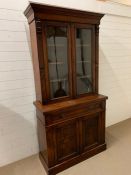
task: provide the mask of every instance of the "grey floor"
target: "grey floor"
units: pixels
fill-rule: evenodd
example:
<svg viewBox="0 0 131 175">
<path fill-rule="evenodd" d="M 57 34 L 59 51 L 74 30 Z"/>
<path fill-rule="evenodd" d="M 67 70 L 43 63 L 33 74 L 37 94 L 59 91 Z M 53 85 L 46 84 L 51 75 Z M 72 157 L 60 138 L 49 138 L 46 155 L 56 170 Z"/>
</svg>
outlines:
<svg viewBox="0 0 131 175">
<path fill-rule="evenodd" d="M 58 174 L 61 175 L 131 175 L 131 119 L 129 119 L 112 126 L 107 128 L 106 133 L 106 141 L 108 146 L 106 151 L 103 152 L 95 156 L 64 171 Z M 46 175 L 46 174 L 39 160 L 38 155 L 35 155 L 23 160 L 14 163 L 4 167 L 0 168 L 0 175 Z"/>
</svg>

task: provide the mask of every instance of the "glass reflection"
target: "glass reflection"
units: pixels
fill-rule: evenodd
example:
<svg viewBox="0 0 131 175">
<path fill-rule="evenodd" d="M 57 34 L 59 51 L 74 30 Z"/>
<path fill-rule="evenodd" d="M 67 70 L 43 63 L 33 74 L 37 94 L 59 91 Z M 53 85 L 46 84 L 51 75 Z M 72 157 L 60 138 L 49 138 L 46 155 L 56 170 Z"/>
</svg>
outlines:
<svg viewBox="0 0 131 175">
<path fill-rule="evenodd" d="M 51 98 L 57 98 L 61 97 L 66 96 L 69 94 L 68 85 L 68 71 L 67 52 L 67 29 L 66 27 L 52 26 L 48 26 L 47 29 L 47 40 L 48 54 L 49 72 L 50 82 Z"/>
</svg>

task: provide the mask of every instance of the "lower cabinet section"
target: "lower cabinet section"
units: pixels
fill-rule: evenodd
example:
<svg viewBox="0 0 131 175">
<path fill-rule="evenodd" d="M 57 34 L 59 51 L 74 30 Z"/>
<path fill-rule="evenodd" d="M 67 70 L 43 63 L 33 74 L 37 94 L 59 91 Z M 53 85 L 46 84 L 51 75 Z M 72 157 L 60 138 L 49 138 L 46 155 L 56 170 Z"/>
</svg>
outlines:
<svg viewBox="0 0 131 175">
<path fill-rule="evenodd" d="M 84 109 L 81 113 L 79 109 L 79 108 L 83 108 L 80 106 L 78 109 L 79 113 L 76 113 L 76 111 L 66 109 L 66 110 L 58 112 L 51 114 L 43 115 L 46 119 L 49 115 L 53 117 L 53 122 L 50 123 L 52 124 L 46 123 L 48 124 L 42 122 L 38 116 L 38 128 L 39 134 L 40 156 L 41 160 L 47 171 L 49 175 L 54 175 L 59 172 L 96 154 L 106 149 L 105 138 L 105 102 L 101 101 L 103 102 L 99 102 L 99 107 L 94 110 L 89 110 L 89 112 Z M 57 116 L 58 115 L 62 115 L 63 117 L 62 118 Z M 43 144 L 47 144 L 44 147 Z M 55 121 L 55 117 L 56 119 L 56 124 Z M 66 116 L 66 112 L 67 110 L 67 114 Z M 42 148 L 44 149 L 46 150 L 42 150 Z"/>
</svg>

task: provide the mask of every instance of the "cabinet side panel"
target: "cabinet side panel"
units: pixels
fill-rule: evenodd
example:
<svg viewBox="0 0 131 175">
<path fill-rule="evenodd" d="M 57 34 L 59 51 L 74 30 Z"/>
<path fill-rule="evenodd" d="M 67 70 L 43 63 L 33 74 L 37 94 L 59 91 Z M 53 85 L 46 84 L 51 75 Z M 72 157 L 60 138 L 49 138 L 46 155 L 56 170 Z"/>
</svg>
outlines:
<svg viewBox="0 0 131 175">
<path fill-rule="evenodd" d="M 39 67 L 38 50 L 37 43 L 36 28 L 35 21 L 33 21 L 30 25 L 30 34 L 31 38 L 32 54 L 32 59 L 33 63 L 34 75 L 35 83 L 36 95 L 36 99 L 40 101 L 42 101 L 41 88 L 40 74 Z"/>
<path fill-rule="evenodd" d="M 37 118 L 37 130 L 38 134 L 39 148 L 40 153 L 42 156 L 45 162 L 48 164 L 48 160 L 47 149 L 46 134 L 45 127 L 41 121 Z"/>
<path fill-rule="evenodd" d="M 100 137 L 99 140 L 100 138 L 100 143 L 105 143 L 105 127 L 106 123 L 105 125 L 106 117 L 106 108 L 105 110 L 106 106 L 106 101 L 103 101 L 102 104 L 104 109 L 102 113 L 101 111 L 100 124 L 99 123 L 100 127 Z"/>
</svg>

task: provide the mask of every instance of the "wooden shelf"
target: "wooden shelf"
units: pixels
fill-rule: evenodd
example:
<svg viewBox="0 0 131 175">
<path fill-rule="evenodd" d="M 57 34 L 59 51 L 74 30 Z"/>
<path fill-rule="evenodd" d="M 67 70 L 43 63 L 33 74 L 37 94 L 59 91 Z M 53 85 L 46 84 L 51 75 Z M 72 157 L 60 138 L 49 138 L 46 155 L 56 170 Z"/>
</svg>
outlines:
<svg viewBox="0 0 131 175">
<path fill-rule="evenodd" d="M 83 45 L 76 45 L 76 47 L 91 47 L 91 44 L 85 44 Z"/>
<path fill-rule="evenodd" d="M 83 75 L 85 76 L 77 76 L 77 79 L 87 78 L 91 78 L 91 76 L 87 75 Z"/>
<path fill-rule="evenodd" d="M 55 65 L 58 64 L 56 65 L 60 64 L 64 64 L 64 62 L 49 62 L 50 65 Z"/>
<path fill-rule="evenodd" d="M 68 45 L 59 45 L 61 44 L 57 45 L 59 44 L 55 45 L 51 44 L 53 45 L 46 45 L 49 47 L 66 47 Z"/>
<path fill-rule="evenodd" d="M 50 80 L 50 83 L 60 82 L 61 81 L 68 81 L 68 79 L 56 79 L 54 80 Z"/>
<path fill-rule="evenodd" d="M 80 63 L 87 63 L 91 64 L 91 62 L 89 61 L 84 60 L 86 61 L 77 61 L 78 65 Z"/>
</svg>

